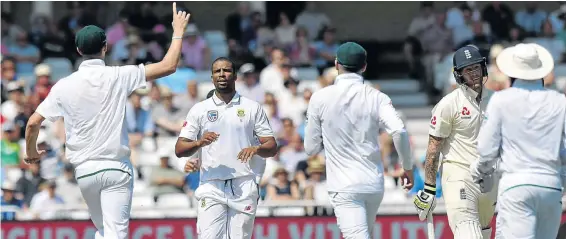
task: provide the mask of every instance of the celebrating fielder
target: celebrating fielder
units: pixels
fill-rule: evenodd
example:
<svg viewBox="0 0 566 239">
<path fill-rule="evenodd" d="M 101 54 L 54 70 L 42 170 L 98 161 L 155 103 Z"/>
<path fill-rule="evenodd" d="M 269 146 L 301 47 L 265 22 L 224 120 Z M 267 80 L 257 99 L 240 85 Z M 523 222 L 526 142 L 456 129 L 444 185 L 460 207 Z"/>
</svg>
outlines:
<svg viewBox="0 0 566 239">
<path fill-rule="evenodd" d="M 37 163 L 42 152 L 37 151 L 36 141 L 41 124 L 46 119 L 53 121 L 63 117 L 66 136 L 66 156 L 74 166 L 79 187 L 88 207 L 91 218 L 97 230 L 95 238 L 110 238 L 127 239 L 133 186 L 133 169 L 129 158 L 128 135 L 125 120 L 125 109 L 128 96 L 135 90 L 146 86 L 146 82 L 174 73 L 180 57 L 182 45 L 182 37 L 190 15 L 185 12 L 177 12 L 175 3 L 173 3 L 173 33 L 172 42 L 163 60 L 155 64 L 132 66 L 106 66 L 103 60 L 108 49 L 105 32 L 96 26 L 86 26 L 76 33 L 75 41 L 78 53 L 88 59 L 81 63 L 78 70 L 69 76 L 62 79 L 54 85 L 48 96 L 38 107 L 35 113 L 30 117 L 26 129 L 26 163 Z"/>
<path fill-rule="evenodd" d="M 258 178 L 250 161 L 254 156 L 271 157 L 276 154 L 277 146 L 265 112 L 259 103 L 239 95 L 235 90 L 236 75 L 233 63 L 229 59 L 221 57 L 215 60 L 212 65 L 212 80 L 216 90 L 212 97 L 194 105 L 189 112 L 174 149 L 178 157 L 187 157 L 200 150 L 201 155 L 200 166 L 200 185 L 195 192 L 195 197 L 199 201 L 197 221 L 197 232 L 200 239 L 251 239 L 256 210 L 259 197 Z M 260 145 L 256 146 L 258 138 Z"/>
<path fill-rule="evenodd" d="M 424 220 L 432 213 L 435 206 L 436 180 L 440 152 L 444 156 L 441 182 L 449 224 L 456 239 L 485 239 L 490 238 L 491 232 L 490 223 L 494 214 L 496 198 L 496 190 L 483 195 L 479 186 L 473 182 L 469 168 L 470 164 L 478 159 L 479 155 L 476 149 L 479 130 L 483 116 L 483 106 L 487 101 L 485 97 L 486 93 L 483 89 L 483 84 L 486 80 L 487 76 L 486 62 L 479 52 L 477 47 L 469 45 L 456 50 L 453 60 L 454 76 L 459 87 L 443 98 L 433 109 L 429 132 L 429 139 L 425 165 L 425 185 L 424 190 L 419 191 L 415 197 L 414 201 L 420 220 Z M 494 180 L 486 177 L 484 186 L 492 186 Z"/>
<path fill-rule="evenodd" d="M 566 142 L 566 99 L 563 94 L 544 88 L 542 79 L 552 72 L 554 64 L 551 54 L 544 48 L 535 44 L 519 44 L 502 51 L 496 60 L 499 69 L 512 79 L 512 87 L 494 94 L 488 105 L 484 121 L 479 135 L 478 150 L 481 158 L 471 166 L 472 178 L 481 185 L 486 182 L 485 178 L 490 178 L 493 171 L 493 165 L 501 158 L 499 168 L 502 172 L 499 187 L 498 209 L 496 238 L 552 239 L 557 238 L 562 210 L 561 200 L 566 156 L 564 149 Z"/>
<path fill-rule="evenodd" d="M 173 38 L 170 47 L 162 61 L 154 64 L 133 66 L 106 66 L 103 60 L 108 48 L 104 31 L 96 26 L 87 26 L 77 32 L 75 39 L 78 53 L 87 58 L 79 67 L 77 71 L 56 83 L 47 97 L 37 108 L 36 112 L 30 117 L 26 129 L 26 141 L 27 163 L 36 163 L 42 152 L 37 151 L 36 141 L 41 123 L 46 119 L 53 121 L 62 117 L 65 123 L 66 143 L 66 156 L 74 166 L 78 184 L 87 205 L 93 223 L 97 230 L 94 238 L 112 238 L 127 239 L 134 181 L 128 141 L 128 132 L 124 117 L 128 96 L 135 90 L 146 86 L 146 82 L 172 74 L 175 70 L 181 54 L 181 40 L 189 19 L 189 14 L 177 11 L 175 2 L 173 4 Z"/>
<path fill-rule="evenodd" d="M 368 239 L 373 237 L 372 231 L 378 208 L 384 196 L 384 183 L 383 168 L 378 140 L 379 126 L 383 125 L 387 132 L 392 135 L 393 141 L 401 159 L 405 173 L 402 180 L 406 189 L 411 189 L 413 180 L 412 164 L 408 136 L 403 123 L 392 106 L 390 98 L 370 85 L 364 84 L 361 74 L 366 69 L 366 50 L 361 46 L 352 42 L 343 43 L 338 49 L 335 64 L 338 74 L 334 85 L 328 86 L 314 93 L 311 98 L 308 109 L 305 136 L 305 151 L 310 155 L 316 154 L 325 149 L 329 197 L 337 218 L 338 225 L 345 239 Z"/>
</svg>

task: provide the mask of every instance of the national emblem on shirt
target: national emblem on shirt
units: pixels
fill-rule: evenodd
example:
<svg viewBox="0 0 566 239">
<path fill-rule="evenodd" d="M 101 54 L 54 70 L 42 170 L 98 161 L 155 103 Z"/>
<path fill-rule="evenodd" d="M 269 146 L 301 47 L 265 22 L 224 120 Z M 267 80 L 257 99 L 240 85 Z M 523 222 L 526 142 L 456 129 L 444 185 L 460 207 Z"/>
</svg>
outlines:
<svg viewBox="0 0 566 239">
<path fill-rule="evenodd" d="M 209 112 L 208 110 L 207 117 L 210 122 L 215 122 L 218 118 L 218 111 L 216 110 L 210 110 Z"/>
<path fill-rule="evenodd" d="M 245 112 L 244 109 L 238 109 L 237 112 L 237 116 L 241 118 L 243 118 L 245 116 Z"/>
<path fill-rule="evenodd" d="M 436 116 L 433 116 L 430 122 L 430 128 L 435 129 L 437 123 L 437 119 Z"/>
</svg>

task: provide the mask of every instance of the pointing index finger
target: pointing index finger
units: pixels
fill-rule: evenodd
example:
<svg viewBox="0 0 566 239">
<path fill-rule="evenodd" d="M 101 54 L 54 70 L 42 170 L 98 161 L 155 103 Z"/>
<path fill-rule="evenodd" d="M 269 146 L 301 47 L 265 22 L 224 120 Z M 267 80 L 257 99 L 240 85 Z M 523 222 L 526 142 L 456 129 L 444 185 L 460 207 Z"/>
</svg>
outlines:
<svg viewBox="0 0 566 239">
<path fill-rule="evenodd" d="M 176 15 L 177 13 L 176 2 L 173 2 L 173 14 Z"/>
</svg>

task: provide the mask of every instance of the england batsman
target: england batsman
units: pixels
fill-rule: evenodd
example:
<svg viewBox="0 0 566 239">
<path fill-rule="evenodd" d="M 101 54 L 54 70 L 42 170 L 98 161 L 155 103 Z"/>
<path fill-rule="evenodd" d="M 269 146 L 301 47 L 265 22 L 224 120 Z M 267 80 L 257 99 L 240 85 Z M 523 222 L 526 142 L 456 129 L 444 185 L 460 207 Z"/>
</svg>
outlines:
<svg viewBox="0 0 566 239">
<path fill-rule="evenodd" d="M 379 142 L 379 133 L 380 124 L 391 135 L 405 171 L 402 182 L 405 189 L 411 190 L 413 181 L 412 162 L 408 134 L 389 97 L 369 84 L 364 84 L 364 80 L 361 74 L 365 71 L 367 54 L 364 48 L 355 42 L 347 42 L 338 47 L 335 65 L 338 72 L 334 85 L 328 86 L 315 92 L 312 96 L 308 107 L 304 146 L 307 154 L 314 155 L 324 150 L 326 162 L 328 193 L 337 218 L 338 225 L 345 239 L 368 239 L 373 238 L 373 230 L 378 209 L 384 195 L 384 177 Z"/>
<path fill-rule="evenodd" d="M 564 146 L 566 145 L 566 97 L 558 92 L 544 88 L 543 78 L 552 72 L 554 65 L 553 57 L 546 49 L 536 44 L 519 44 L 502 51 L 496 60 L 498 67 L 503 73 L 511 78 L 512 84 L 510 88 L 495 93 L 489 103 L 478 139 L 479 160 L 470 167 L 472 177 L 486 192 L 493 189 L 482 185 L 486 180 L 493 177 L 493 165 L 500 159 L 501 178 L 499 184 L 497 226 L 496 238 L 549 239 L 557 238 L 562 210 L 561 199 L 565 176 L 566 154 Z"/>
<path fill-rule="evenodd" d="M 78 185 L 88 207 L 91 218 L 97 230 L 95 239 L 106 238 L 127 239 L 134 179 L 132 165 L 129 158 L 130 154 L 127 125 L 125 125 L 125 109 L 128 96 L 137 89 L 145 87 L 147 82 L 174 73 L 180 57 L 182 45 L 182 37 L 190 15 L 185 12 L 177 12 L 175 3 L 173 3 L 173 33 L 172 42 L 163 60 L 155 64 L 120 66 L 106 66 L 103 60 L 108 49 L 105 32 L 96 26 L 86 26 L 76 33 L 75 41 L 78 53 L 87 58 L 73 74 L 60 80 L 54 85 L 46 99 L 38 107 L 35 113 L 30 117 L 26 129 L 26 163 L 37 163 L 42 152 L 38 152 L 36 144 L 40 126 L 45 119 L 53 121 L 63 117 L 66 136 L 66 156 L 75 167 L 75 172 Z"/>
<path fill-rule="evenodd" d="M 176 157 L 187 157 L 200 150 L 201 155 L 200 166 L 200 185 L 195 192 L 195 197 L 199 202 L 197 220 L 197 232 L 200 239 L 251 239 L 253 227 L 259 196 L 259 183 L 250 160 L 256 156 L 264 158 L 276 155 L 277 145 L 272 130 L 262 106 L 256 102 L 239 95 L 235 90 L 236 71 L 233 62 L 226 58 L 222 57 L 215 60 L 212 65 L 212 80 L 216 90 L 212 97 L 196 104 L 189 111 L 175 147 Z"/>
<path fill-rule="evenodd" d="M 478 135 L 485 108 L 487 91 L 483 89 L 483 85 L 487 78 L 487 71 L 486 60 L 481 55 L 477 47 L 470 45 L 457 49 L 453 57 L 453 71 L 455 79 L 460 86 L 444 97 L 433 109 L 429 129 L 429 139 L 425 164 L 425 185 L 424 190 L 420 190 L 415 197 L 414 201 L 420 220 L 426 220 L 435 207 L 436 177 L 438 171 L 440 152 L 444 157 L 442 164 L 442 176 L 441 181 L 448 220 L 455 239 L 485 239 L 490 238 L 491 232 L 490 224 L 494 213 L 496 200 L 496 190 L 485 194 L 480 191 L 480 187 L 473 182 L 469 168 L 470 164 L 476 161 L 479 157 L 477 150 Z M 494 180 L 486 179 L 485 185 L 493 184 Z"/>
</svg>

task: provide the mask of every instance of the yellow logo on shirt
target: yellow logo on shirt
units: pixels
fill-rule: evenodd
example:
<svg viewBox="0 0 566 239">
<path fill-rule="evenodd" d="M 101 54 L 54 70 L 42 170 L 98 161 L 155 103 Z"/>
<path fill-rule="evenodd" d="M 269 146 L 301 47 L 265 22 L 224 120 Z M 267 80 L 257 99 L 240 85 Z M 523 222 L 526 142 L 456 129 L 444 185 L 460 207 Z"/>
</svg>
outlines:
<svg viewBox="0 0 566 239">
<path fill-rule="evenodd" d="M 245 112 L 244 109 L 238 109 L 237 112 L 237 116 L 240 117 L 244 117 L 245 116 Z"/>
<path fill-rule="evenodd" d="M 206 205 L 204 197 L 201 201 L 201 208 L 204 208 Z"/>
</svg>

